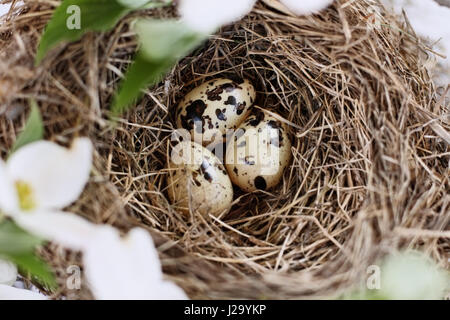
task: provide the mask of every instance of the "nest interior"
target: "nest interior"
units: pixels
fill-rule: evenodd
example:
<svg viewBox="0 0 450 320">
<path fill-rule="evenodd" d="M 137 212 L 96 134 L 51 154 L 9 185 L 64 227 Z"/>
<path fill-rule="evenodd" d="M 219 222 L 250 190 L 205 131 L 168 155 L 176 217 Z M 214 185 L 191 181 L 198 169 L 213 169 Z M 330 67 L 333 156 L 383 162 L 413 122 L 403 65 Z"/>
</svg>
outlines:
<svg viewBox="0 0 450 320">
<path fill-rule="evenodd" d="M 421 248 L 448 270 L 450 212 L 449 121 L 445 97 L 440 99 L 422 62 L 429 53 L 406 24 L 391 16 L 375 1 L 339 1 L 318 15 L 295 17 L 273 0 L 259 1 L 253 11 L 239 23 L 224 28 L 182 61 L 156 86 L 145 90 L 145 96 L 115 124 L 108 121 L 108 110 L 113 93 L 135 53 L 137 41 L 129 26 L 136 17 L 173 17 L 173 7 L 129 14 L 109 33 L 88 33 L 79 42 L 54 49 L 40 67 L 33 67 L 33 58 L 40 35 L 54 8 L 55 1 L 29 0 L 15 6 L 17 14 L 0 27 L 0 149 L 4 157 L 27 118 L 27 98 L 36 98 L 42 111 L 48 139 L 67 145 L 76 136 L 89 136 L 96 145 L 95 168 L 84 195 L 69 210 L 98 223 L 109 223 L 125 231 L 134 226 L 149 229 L 158 245 L 166 276 L 181 286 L 191 298 L 289 298 L 332 297 L 363 280 L 367 267 L 392 250 L 404 248 Z M 203 82 L 217 77 L 249 78 L 257 89 L 257 105 L 281 115 L 290 128 L 293 160 L 279 186 L 270 192 L 244 193 L 236 189 L 232 211 L 219 219 L 206 218 L 194 213 L 187 217 L 174 210 L 167 198 L 165 181 L 169 140 L 174 127 L 175 107 L 186 92 Z M 81 264 L 81 254 L 62 250 L 53 243 L 40 251 L 55 269 L 61 287 L 52 296 L 77 299 L 91 297 L 87 287 L 73 291 L 65 287 L 67 265 Z"/>
</svg>

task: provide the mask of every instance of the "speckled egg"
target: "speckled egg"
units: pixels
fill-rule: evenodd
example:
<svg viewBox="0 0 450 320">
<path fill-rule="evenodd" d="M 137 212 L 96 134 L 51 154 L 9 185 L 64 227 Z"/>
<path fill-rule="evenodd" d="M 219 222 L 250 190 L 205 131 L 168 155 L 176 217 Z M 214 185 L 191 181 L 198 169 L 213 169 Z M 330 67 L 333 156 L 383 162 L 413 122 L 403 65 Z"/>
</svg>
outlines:
<svg viewBox="0 0 450 320">
<path fill-rule="evenodd" d="M 226 133 L 227 129 L 236 129 L 247 116 L 250 108 L 254 102 L 256 93 L 252 84 L 247 80 L 237 82 L 229 79 L 221 78 L 206 82 L 189 92 L 180 103 L 177 108 L 176 113 L 177 124 L 178 128 L 184 128 L 190 132 L 192 140 L 205 146 L 211 143 L 218 142 L 224 138 Z"/>
<path fill-rule="evenodd" d="M 167 189 L 169 198 L 176 209 L 184 213 L 194 212 L 197 211 L 204 215 L 210 214 L 217 216 L 228 211 L 231 207 L 233 199 L 233 188 L 229 177 L 223 165 L 217 157 L 204 147 L 194 142 L 188 141 L 184 141 L 175 145 L 172 149 L 170 156 L 168 168 Z"/>
<path fill-rule="evenodd" d="M 225 165 L 232 182 L 243 190 L 249 192 L 260 190 L 268 190 L 276 186 L 282 178 L 285 168 L 289 165 L 291 158 L 291 144 L 287 132 L 287 126 L 282 122 L 265 111 L 258 108 L 254 108 L 251 113 L 236 131 L 228 145 L 226 152 L 226 160 Z"/>
</svg>

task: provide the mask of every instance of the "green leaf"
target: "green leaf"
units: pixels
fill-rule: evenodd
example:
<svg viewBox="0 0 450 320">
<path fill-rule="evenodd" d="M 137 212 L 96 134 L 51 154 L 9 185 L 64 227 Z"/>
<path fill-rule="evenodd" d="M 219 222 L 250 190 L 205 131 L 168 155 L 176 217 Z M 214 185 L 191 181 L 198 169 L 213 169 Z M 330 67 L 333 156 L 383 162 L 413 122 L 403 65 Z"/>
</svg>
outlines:
<svg viewBox="0 0 450 320">
<path fill-rule="evenodd" d="M 8 255 L 13 254 L 20 254 L 28 252 L 34 252 L 35 247 L 43 243 L 43 239 L 39 238 L 28 233 L 19 227 L 13 222 L 10 220 L 4 220 L 0 225 L 0 254 Z"/>
<path fill-rule="evenodd" d="M 45 261 L 38 257 L 36 255 L 34 252 L 27 252 L 27 253 L 8 255 L 5 256 L 6 259 L 16 264 L 20 270 L 21 273 L 24 274 L 28 273 L 29 274 L 36 278 L 39 283 L 51 289 L 56 288 L 56 282 L 55 277 L 51 269 Z"/>
<path fill-rule="evenodd" d="M 11 150 L 11 153 L 15 152 L 18 149 L 22 147 L 27 144 L 40 140 L 43 138 L 44 129 L 41 115 L 38 107 L 35 101 L 31 99 L 30 103 L 31 107 L 31 112 L 23 130 L 17 139 L 14 145 Z"/>
<path fill-rule="evenodd" d="M 36 256 L 35 251 L 37 246 L 41 245 L 44 241 L 40 238 L 34 236 L 28 233 L 19 227 L 11 220 L 4 220 L 0 224 L 0 257 L 1 257 L 14 263 L 18 266 L 22 273 L 29 273 L 35 277 L 40 283 L 50 288 L 51 289 L 55 287 L 56 283 L 54 276 L 50 268 L 43 260 Z"/>
<path fill-rule="evenodd" d="M 79 40 L 86 31 L 105 31 L 115 26 L 116 23 L 132 9 L 121 4 L 114 0 L 64 0 L 60 6 L 55 11 L 52 18 L 47 25 L 40 41 L 36 57 L 36 64 L 39 64 L 48 52 L 57 45 L 62 42 Z M 79 26 L 77 26 L 77 13 L 80 18 L 79 21 Z M 78 6 L 79 11 L 74 7 L 70 6 Z"/>
<path fill-rule="evenodd" d="M 131 103 L 141 95 L 141 90 L 147 86 L 151 86 L 159 82 L 166 72 L 180 60 L 202 43 L 207 37 L 207 35 L 193 31 L 186 25 L 179 21 L 173 20 L 141 20 L 136 23 L 136 31 L 139 37 L 141 45 L 136 57 L 136 61 L 132 64 L 127 72 L 113 103 L 112 108 L 113 115 L 118 115 L 127 109 Z"/>
<path fill-rule="evenodd" d="M 69 42 L 79 40 L 87 31 L 107 31 L 114 27 L 120 19 L 132 10 L 143 9 L 152 9 L 172 4 L 172 0 L 64 0 L 60 6 L 55 11 L 52 18 L 47 25 L 39 44 L 35 62 L 39 64 L 45 56 L 47 52 L 62 42 Z"/>
<path fill-rule="evenodd" d="M 124 80 L 122 83 L 120 91 L 115 100 L 112 109 L 113 115 L 117 116 L 126 111 L 128 105 L 135 99 L 141 95 L 141 89 L 150 84 L 154 84 L 159 82 L 165 73 L 169 70 L 172 65 L 172 62 L 156 62 L 147 60 L 139 51 L 134 62 L 130 67 Z"/>
<path fill-rule="evenodd" d="M 135 28 L 140 40 L 142 53 L 148 60 L 157 61 L 177 60 L 185 56 L 198 46 L 202 42 L 206 39 L 207 35 L 194 31 L 187 25 L 181 21 L 173 20 L 157 20 L 149 19 L 147 20 L 141 20 L 136 23 Z"/>
</svg>

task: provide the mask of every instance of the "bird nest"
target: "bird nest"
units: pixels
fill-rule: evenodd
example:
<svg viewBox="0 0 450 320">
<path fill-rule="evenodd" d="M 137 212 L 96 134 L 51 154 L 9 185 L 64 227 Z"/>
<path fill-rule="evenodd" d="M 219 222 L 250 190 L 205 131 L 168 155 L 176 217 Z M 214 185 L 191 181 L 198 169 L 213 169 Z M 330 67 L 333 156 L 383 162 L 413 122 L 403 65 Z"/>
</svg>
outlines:
<svg viewBox="0 0 450 320">
<path fill-rule="evenodd" d="M 422 61 L 429 53 L 406 23 L 399 22 L 374 1 L 339 1 L 319 14 L 302 17 L 293 16 L 275 1 L 260 1 L 249 15 L 236 24 L 223 28 L 203 45 L 173 68 L 159 84 L 145 90 L 144 98 L 114 123 L 109 122 L 109 109 L 115 89 L 136 52 L 137 40 L 129 25 L 137 16 L 173 17 L 173 8 L 158 9 L 129 14 L 111 32 L 86 34 L 81 41 L 54 49 L 38 68 L 32 65 L 40 36 L 54 9 L 55 1 L 29 0 L 15 6 L 17 14 L 0 27 L 0 130 L 1 152 L 4 157 L 23 125 L 28 112 L 27 98 L 36 98 L 43 115 L 47 139 L 66 145 L 76 136 L 89 136 L 95 144 L 95 167 L 85 193 L 69 210 L 96 222 L 111 224 L 124 231 L 136 225 L 149 230 L 156 241 L 166 276 L 184 289 L 190 298 L 242 298 L 247 299 L 333 297 L 365 280 L 366 268 L 392 249 L 416 247 L 426 251 L 444 267 L 449 267 L 445 259 L 449 252 L 449 133 L 448 108 L 439 97 Z M 274 190 L 245 193 L 236 189 L 233 205 L 229 213 L 219 219 L 193 213 L 187 216 L 177 212 L 168 200 L 165 180 L 170 133 L 175 129 L 175 109 L 184 94 L 203 82 L 217 77 L 250 78 L 257 91 L 257 105 L 280 115 L 288 125 L 292 146 L 292 161 L 279 185 Z M 73 299 L 92 297 L 86 285 L 79 290 L 66 288 L 67 266 L 81 264 L 81 254 L 63 250 L 54 243 L 39 250 L 56 271 L 59 287 L 52 296 Z"/>
</svg>

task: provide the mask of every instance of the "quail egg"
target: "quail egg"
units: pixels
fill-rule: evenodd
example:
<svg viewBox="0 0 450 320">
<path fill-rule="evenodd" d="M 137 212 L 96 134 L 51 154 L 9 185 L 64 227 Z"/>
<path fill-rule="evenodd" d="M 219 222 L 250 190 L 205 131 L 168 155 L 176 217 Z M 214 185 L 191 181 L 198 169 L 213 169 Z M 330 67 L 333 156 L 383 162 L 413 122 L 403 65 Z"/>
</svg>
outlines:
<svg viewBox="0 0 450 320">
<path fill-rule="evenodd" d="M 287 126 L 282 122 L 267 112 L 259 108 L 253 108 L 250 114 L 236 131 L 228 143 L 226 151 L 226 160 L 225 165 L 232 182 L 243 190 L 249 192 L 260 190 L 268 190 L 276 186 L 282 178 L 284 170 L 288 165 L 291 159 L 291 144 L 287 132 Z"/>
<path fill-rule="evenodd" d="M 254 87 L 249 80 L 245 80 L 237 82 L 226 78 L 220 78 L 214 80 L 208 81 L 197 87 L 188 93 L 180 103 L 177 108 L 176 113 L 177 127 L 185 129 L 189 131 L 192 140 L 205 146 L 219 142 L 224 138 L 228 129 L 236 129 L 248 114 L 249 109 L 254 102 L 256 94 Z"/>
<path fill-rule="evenodd" d="M 169 198 L 174 206 L 183 213 L 187 213 L 197 211 L 203 215 L 211 214 L 217 216 L 229 210 L 233 199 L 233 188 L 229 177 L 223 165 L 217 157 L 204 147 L 194 142 L 188 141 L 181 141 L 172 148 L 168 168 L 167 188 Z"/>
</svg>

